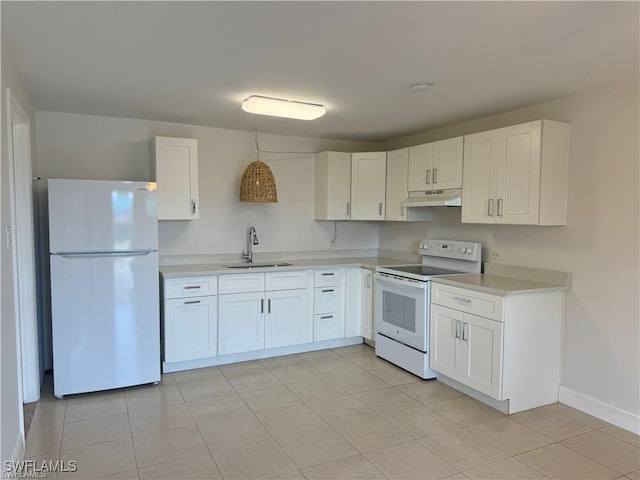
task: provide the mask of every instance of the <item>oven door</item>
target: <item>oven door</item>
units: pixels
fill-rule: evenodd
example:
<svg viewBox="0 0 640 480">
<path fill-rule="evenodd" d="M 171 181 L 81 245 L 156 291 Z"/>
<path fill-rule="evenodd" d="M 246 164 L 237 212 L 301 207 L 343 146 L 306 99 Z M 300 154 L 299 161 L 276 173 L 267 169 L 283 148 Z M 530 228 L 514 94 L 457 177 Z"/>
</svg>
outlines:
<svg viewBox="0 0 640 480">
<path fill-rule="evenodd" d="M 405 281 L 395 278 L 389 278 L 376 273 L 374 289 L 374 315 L 377 332 L 390 338 L 426 353 L 428 346 L 428 304 L 430 296 L 430 282 L 415 282 Z"/>
</svg>

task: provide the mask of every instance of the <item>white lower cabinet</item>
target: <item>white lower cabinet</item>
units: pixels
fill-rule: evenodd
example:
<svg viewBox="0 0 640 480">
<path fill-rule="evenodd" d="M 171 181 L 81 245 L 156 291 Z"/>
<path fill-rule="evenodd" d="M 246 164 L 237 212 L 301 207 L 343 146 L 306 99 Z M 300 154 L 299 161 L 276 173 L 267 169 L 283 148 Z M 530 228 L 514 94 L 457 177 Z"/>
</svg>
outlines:
<svg viewBox="0 0 640 480">
<path fill-rule="evenodd" d="M 219 354 L 230 354 L 264 349 L 265 342 L 264 331 L 264 292 L 244 293 L 220 295 L 219 300 Z"/>
<path fill-rule="evenodd" d="M 306 288 L 305 289 L 290 290 L 267 292 L 267 315 L 265 321 L 265 348 L 273 348 L 307 343 L 311 341 L 310 317 L 308 313 L 308 297 Z"/>
<path fill-rule="evenodd" d="M 328 269 L 316 270 L 314 274 L 313 329 L 313 341 L 322 341 L 341 338 L 345 337 L 345 268 L 338 268 L 336 269 Z"/>
<path fill-rule="evenodd" d="M 496 295 L 439 283 L 434 280 L 431 293 L 430 348 L 430 367 L 438 373 L 438 379 L 509 414 L 552 403 L 557 402 L 560 376 L 561 329 L 564 299 L 563 291 L 524 292 L 503 296 Z"/>
<path fill-rule="evenodd" d="M 213 276 L 165 280 L 163 284 L 162 326 L 163 338 L 163 360 L 167 363 L 178 362 L 213 357 L 217 355 L 218 318 L 217 291 L 217 277 Z"/>
<path fill-rule="evenodd" d="M 373 279 L 373 271 L 363 268 L 347 268 L 346 273 L 345 288 L 346 292 L 345 309 L 345 337 L 361 336 L 365 339 L 369 340 L 373 340 L 373 318 L 372 313 L 373 293 L 372 289 Z"/>
</svg>

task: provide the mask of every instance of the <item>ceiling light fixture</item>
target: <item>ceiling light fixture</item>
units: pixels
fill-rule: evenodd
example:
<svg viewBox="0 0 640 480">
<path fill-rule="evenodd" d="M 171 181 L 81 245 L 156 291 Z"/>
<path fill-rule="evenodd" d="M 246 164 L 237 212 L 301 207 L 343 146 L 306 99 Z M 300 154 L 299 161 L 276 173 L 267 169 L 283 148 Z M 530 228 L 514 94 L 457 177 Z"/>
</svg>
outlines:
<svg viewBox="0 0 640 480">
<path fill-rule="evenodd" d="M 429 91 L 432 85 L 432 83 L 426 82 L 416 82 L 418 83 L 414 83 L 409 86 L 410 90 L 414 93 L 423 93 Z"/>
<path fill-rule="evenodd" d="M 325 109 L 323 105 L 309 103 L 254 95 L 246 99 L 242 105 L 243 110 L 249 113 L 297 119 L 306 120 L 313 120 L 322 116 L 326 113 Z"/>
</svg>

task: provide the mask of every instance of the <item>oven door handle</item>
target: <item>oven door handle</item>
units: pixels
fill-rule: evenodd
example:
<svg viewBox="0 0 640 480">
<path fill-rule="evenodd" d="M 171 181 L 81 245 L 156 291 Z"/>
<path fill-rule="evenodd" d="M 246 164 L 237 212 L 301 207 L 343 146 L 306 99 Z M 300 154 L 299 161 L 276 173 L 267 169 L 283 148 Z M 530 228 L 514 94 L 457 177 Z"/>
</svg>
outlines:
<svg viewBox="0 0 640 480">
<path fill-rule="evenodd" d="M 428 282 L 420 282 L 407 280 L 403 280 L 392 277 L 385 276 L 379 273 L 375 273 L 374 278 L 379 281 L 386 282 L 390 284 L 399 285 L 406 287 L 421 289 L 427 289 Z"/>
</svg>

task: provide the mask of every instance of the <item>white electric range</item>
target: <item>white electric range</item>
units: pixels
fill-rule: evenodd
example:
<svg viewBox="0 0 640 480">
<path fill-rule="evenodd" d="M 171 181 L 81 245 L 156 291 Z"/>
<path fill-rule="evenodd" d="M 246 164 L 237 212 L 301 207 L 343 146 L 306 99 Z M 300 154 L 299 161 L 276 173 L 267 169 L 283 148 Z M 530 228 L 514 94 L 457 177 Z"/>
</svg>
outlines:
<svg viewBox="0 0 640 480">
<path fill-rule="evenodd" d="M 420 244 L 419 253 L 422 257 L 422 264 L 378 267 L 375 274 L 374 295 L 374 311 L 376 334 L 376 355 L 387 360 L 424 379 L 435 378 L 436 373 L 429 368 L 429 332 L 431 281 L 434 277 L 467 273 L 481 273 L 481 244 L 472 242 L 424 239 Z"/>
</svg>

